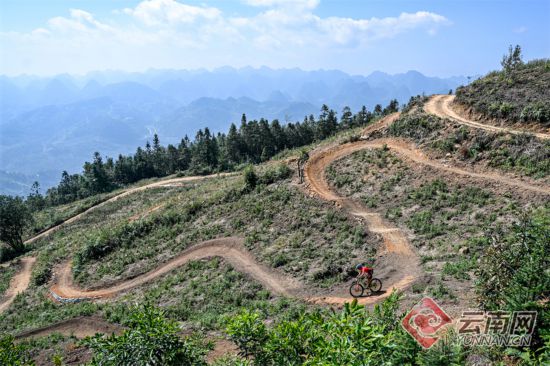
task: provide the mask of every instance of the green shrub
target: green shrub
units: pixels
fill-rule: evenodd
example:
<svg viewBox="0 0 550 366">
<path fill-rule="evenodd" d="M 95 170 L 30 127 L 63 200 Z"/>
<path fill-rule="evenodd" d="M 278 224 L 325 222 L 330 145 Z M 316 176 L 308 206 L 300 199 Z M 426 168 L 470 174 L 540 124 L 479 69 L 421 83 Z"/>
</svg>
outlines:
<svg viewBox="0 0 550 366">
<path fill-rule="evenodd" d="M 250 191 L 254 190 L 259 180 L 253 166 L 250 165 L 245 168 L 243 173 L 245 190 Z"/>
<path fill-rule="evenodd" d="M 32 283 L 36 286 L 40 286 L 46 284 L 51 278 L 52 274 L 52 270 L 50 265 L 39 265 L 37 269 L 33 270 L 33 272 Z"/>
<path fill-rule="evenodd" d="M 259 313 L 246 310 L 231 318 L 228 323 L 227 332 L 240 347 L 242 354 L 251 355 L 255 365 L 269 366 L 274 365 L 347 365 L 351 366 L 413 364 L 421 349 L 415 342 L 400 326 L 402 315 L 397 313 L 399 306 L 399 296 L 393 292 L 384 302 L 375 306 L 371 313 L 355 302 L 347 303 L 341 311 L 320 310 L 301 313 L 296 319 L 279 321 L 268 328 L 264 323 Z"/>
<path fill-rule="evenodd" d="M 292 170 L 285 164 L 281 163 L 274 167 L 271 167 L 264 172 L 257 180 L 260 184 L 268 185 L 273 183 L 287 178 L 291 176 Z M 246 181 L 246 176 L 245 179 Z"/>
<path fill-rule="evenodd" d="M 442 281 L 438 281 L 436 285 L 431 288 L 430 291 L 431 296 L 432 296 L 437 299 L 453 299 L 457 297 L 452 293 L 452 292 Z"/>
<path fill-rule="evenodd" d="M 101 335 L 87 338 L 82 341 L 83 345 L 90 348 L 93 352 L 93 358 L 90 365 L 104 366 L 145 365 L 163 365 L 194 366 L 207 365 L 205 357 L 210 347 L 199 338 L 195 336 L 189 336 L 181 339 L 179 333 L 179 327 L 173 322 L 166 319 L 163 312 L 151 306 L 144 306 L 140 308 L 134 308 L 128 325 L 128 329 L 119 336 L 114 334 L 108 337 Z"/>
<path fill-rule="evenodd" d="M 470 280 L 470 276 L 468 272 L 474 268 L 469 262 L 463 260 L 456 262 L 446 262 L 442 269 L 442 275 L 447 275 L 451 276 L 456 279 L 461 280 Z"/>
<path fill-rule="evenodd" d="M 395 136 L 410 138 L 419 141 L 427 137 L 434 132 L 444 127 L 443 126 L 438 117 L 420 112 L 413 112 L 415 113 L 402 115 L 401 117 L 389 126 L 389 134 Z"/>
<path fill-rule="evenodd" d="M 433 215 L 431 211 L 421 211 L 412 215 L 408 221 L 407 219 L 407 225 L 413 229 L 415 233 L 426 235 L 428 239 L 430 239 L 445 233 L 445 229 L 443 225 L 434 223 L 434 219 Z"/>
<path fill-rule="evenodd" d="M 482 256 L 476 272 L 476 291 L 480 305 L 484 308 L 492 310 L 537 310 L 539 313 L 537 329 L 550 329 L 550 309 L 546 300 L 550 297 L 550 239 L 550 209 L 546 207 L 533 212 L 525 216 L 508 230 L 504 231 L 500 230 L 490 233 L 488 244 Z M 542 346 L 541 335 L 535 335 L 533 349 Z"/>
<path fill-rule="evenodd" d="M 0 365 L 13 366 L 32 366 L 36 363 L 30 358 L 30 355 L 25 347 L 19 344 L 15 344 L 13 336 L 9 335 L 0 335 Z"/>
<path fill-rule="evenodd" d="M 232 341 L 238 346 L 241 351 L 241 354 L 246 357 L 253 355 L 257 358 L 263 358 L 263 346 L 267 340 L 268 336 L 267 328 L 263 322 L 263 318 L 260 313 L 245 309 L 237 315 L 230 318 L 227 326 L 226 331 Z"/>
</svg>

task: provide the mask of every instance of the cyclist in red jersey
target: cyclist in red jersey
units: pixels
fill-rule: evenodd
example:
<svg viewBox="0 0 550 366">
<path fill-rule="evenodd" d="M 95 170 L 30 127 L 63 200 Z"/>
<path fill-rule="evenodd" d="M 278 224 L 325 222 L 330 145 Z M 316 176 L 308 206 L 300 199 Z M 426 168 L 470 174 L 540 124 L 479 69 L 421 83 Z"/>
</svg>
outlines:
<svg viewBox="0 0 550 366">
<path fill-rule="evenodd" d="M 372 279 L 374 270 L 370 267 L 368 267 L 364 264 L 358 264 L 356 267 L 359 273 L 357 278 L 368 277 L 366 278 L 370 281 Z"/>
</svg>

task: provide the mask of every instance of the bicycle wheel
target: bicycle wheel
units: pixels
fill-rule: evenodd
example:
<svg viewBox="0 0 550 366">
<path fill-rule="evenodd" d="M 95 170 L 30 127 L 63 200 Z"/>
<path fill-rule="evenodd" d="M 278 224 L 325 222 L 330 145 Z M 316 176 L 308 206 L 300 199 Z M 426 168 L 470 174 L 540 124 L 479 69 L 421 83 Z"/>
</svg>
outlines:
<svg viewBox="0 0 550 366">
<path fill-rule="evenodd" d="M 360 283 L 356 282 L 354 283 L 352 283 L 349 290 L 351 296 L 355 298 L 361 297 L 363 294 L 364 288 Z"/>
<path fill-rule="evenodd" d="M 382 283 L 380 279 L 377 278 L 373 278 L 370 283 L 370 290 L 374 293 L 376 293 L 380 291 L 382 287 Z"/>
</svg>

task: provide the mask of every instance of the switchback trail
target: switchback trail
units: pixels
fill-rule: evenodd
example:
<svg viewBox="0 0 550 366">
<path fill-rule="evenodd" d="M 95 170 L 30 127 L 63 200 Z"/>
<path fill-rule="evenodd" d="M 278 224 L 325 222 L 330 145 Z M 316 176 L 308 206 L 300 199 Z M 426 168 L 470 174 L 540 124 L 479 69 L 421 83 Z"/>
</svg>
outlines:
<svg viewBox="0 0 550 366">
<path fill-rule="evenodd" d="M 151 271 L 126 281 L 121 282 L 110 287 L 96 290 L 83 290 L 74 285 L 72 280 L 71 261 L 62 264 L 55 277 L 55 282 L 50 289 L 51 296 L 58 301 L 67 303 L 88 300 L 94 300 L 113 296 L 151 281 L 191 261 L 214 257 L 221 257 L 231 264 L 235 269 L 247 274 L 275 294 L 287 297 L 301 299 L 308 302 L 316 303 L 340 305 L 351 300 L 351 296 L 323 296 L 311 295 L 298 280 L 281 274 L 274 270 L 258 262 L 244 246 L 242 238 L 234 237 L 227 237 L 210 240 L 197 244 L 185 250 L 178 256 Z M 358 300 L 363 304 L 374 303 L 385 296 L 375 296 Z"/>
<path fill-rule="evenodd" d="M 442 118 L 448 118 L 469 126 L 493 132 L 504 132 L 514 134 L 522 134 L 526 133 L 531 134 L 541 139 L 550 139 L 550 134 L 544 133 L 538 133 L 525 130 L 519 130 L 507 127 L 502 127 L 490 125 L 474 121 L 459 115 L 458 113 L 453 110 L 451 105 L 455 98 L 455 95 L 435 95 L 430 98 L 430 100 L 424 104 L 424 110 L 428 113 L 435 115 Z"/>
<path fill-rule="evenodd" d="M 384 146 L 383 142 L 366 142 L 360 141 L 354 143 L 339 145 L 312 154 L 304 170 L 304 174 L 310 190 L 322 199 L 336 203 L 351 214 L 365 222 L 369 231 L 379 234 L 383 239 L 385 248 L 381 253 L 376 265 L 384 283 L 385 293 L 365 300 L 375 299 L 377 301 L 389 295 L 394 290 L 402 290 L 411 285 L 422 272 L 416 255 L 412 249 L 406 236 L 401 230 L 384 220 L 381 215 L 350 199 L 342 197 L 332 190 L 326 178 L 326 169 L 333 162 L 356 151 L 375 146 Z M 339 298 L 329 296 L 318 298 L 318 302 L 327 302 L 331 303 L 340 302 Z M 382 120 L 376 124 L 380 127 L 384 126 L 388 121 Z M 388 119 L 393 120 L 397 117 L 397 114 L 390 115 Z"/>
<path fill-rule="evenodd" d="M 550 194 L 550 188 L 521 180 L 509 178 L 498 173 L 480 173 L 449 166 L 428 158 L 412 144 L 403 140 L 387 138 L 368 141 L 361 141 L 320 149 L 313 153 L 305 169 L 305 176 L 311 190 L 322 198 L 337 203 L 353 215 L 365 221 L 370 231 L 381 235 L 385 244 L 385 250 L 382 254 L 381 261 L 386 263 L 381 273 L 386 294 L 360 299 L 361 304 L 375 303 L 390 293 L 392 289 L 402 289 L 407 287 L 422 273 L 416 256 L 403 232 L 383 219 L 378 213 L 372 212 L 353 200 L 341 197 L 330 188 L 325 176 L 325 170 L 333 161 L 359 150 L 386 146 L 411 161 L 452 173 L 541 193 L 546 195 Z M 78 289 L 72 283 L 72 276 L 70 262 L 65 263 L 58 274 L 57 281 L 51 289 L 52 295 L 62 301 L 74 301 L 112 296 L 122 291 L 128 290 L 165 274 L 191 260 L 217 256 L 225 258 L 238 269 L 248 274 L 275 293 L 285 296 L 301 298 L 309 302 L 328 304 L 341 304 L 350 300 L 350 296 L 310 296 L 296 280 L 279 274 L 272 269 L 259 264 L 243 246 L 241 238 L 221 238 L 198 244 L 186 250 L 180 255 L 150 272 L 108 288 L 90 291 Z M 77 220 L 88 212 L 133 193 L 156 187 L 179 185 L 186 182 L 231 174 L 230 173 L 205 176 L 173 178 L 126 190 L 117 195 L 106 200 L 26 241 L 28 243 L 50 234 L 62 226 Z M 36 259 L 35 257 L 22 258 L 23 265 L 21 270 L 12 280 L 8 289 L 0 302 L 0 313 L 10 306 L 17 294 L 25 290 L 29 285 L 32 267 Z M 368 134 L 387 126 L 398 118 L 399 113 L 394 113 L 366 128 L 363 134 Z M 435 96 L 428 103 L 427 111 L 448 109 L 449 98 L 445 96 Z M 521 133 L 521 131 L 489 126 L 466 120 L 459 117 L 461 122 L 489 130 L 495 129 L 515 133 Z M 429 107 L 435 103 L 437 107 Z"/>
<path fill-rule="evenodd" d="M 333 191 L 326 178 L 325 172 L 329 165 L 339 159 L 360 150 L 378 148 L 388 148 L 411 161 L 440 170 L 484 181 L 491 181 L 497 184 L 502 184 L 550 196 L 550 187 L 527 182 L 522 180 L 510 178 L 496 172 L 480 173 L 446 165 L 427 157 L 411 143 L 404 140 L 391 138 L 382 138 L 370 141 L 360 141 L 333 146 L 320 150 L 316 153 L 312 153 L 304 170 L 304 174 L 310 190 L 324 200 L 331 201 L 342 207 L 352 215 L 365 221 L 369 231 L 380 234 L 384 240 L 385 250 L 381 255 L 383 266 L 390 266 L 390 268 L 384 268 L 384 272 L 389 272 L 383 280 L 387 290 L 384 295 L 390 294 L 392 290 L 400 290 L 409 286 L 422 272 L 420 268 L 418 259 L 405 235 L 401 230 L 389 223 L 379 214 L 350 199 L 342 197 Z M 388 126 L 399 117 L 400 113 L 394 113 L 364 129 L 362 139 L 367 139 L 369 134 Z M 322 297 L 319 301 L 331 302 L 331 297 Z M 340 298 L 335 298 L 333 302 L 338 302 Z M 377 300 L 383 297 L 379 296 Z"/>
<path fill-rule="evenodd" d="M 62 227 L 76 221 L 88 213 L 111 202 L 113 202 L 121 198 L 137 192 L 143 191 L 151 188 L 180 186 L 183 183 L 199 180 L 207 179 L 222 176 L 227 176 L 235 173 L 220 173 L 216 174 L 203 176 L 196 176 L 173 178 L 159 181 L 142 186 L 124 190 L 120 193 L 91 207 L 84 211 L 50 228 L 25 241 L 25 244 L 31 243 L 39 239 L 47 236 L 58 230 Z M 36 260 L 36 257 L 26 257 L 21 259 L 23 266 L 19 273 L 13 277 L 7 290 L 4 295 L 0 297 L 0 313 L 6 310 L 11 304 L 17 294 L 26 290 L 30 282 L 32 267 Z"/>
<path fill-rule="evenodd" d="M 295 297 L 296 291 L 300 289 L 299 284 L 293 279 L 280 275 L 273 270 L 259 263 L 255 259 L 243 246 L 243 239 L 235 237 L 228 237 L 206 241 L 195 245 L 185 250 L 178 256 L 149 272 L 107 288 L 88 291 L 80 289 L 73 285 L 70 261 L 64 263 L 56 276 L 56 283 L 51 287 L 50 291 L 53 297 L 62 302 L 70 302 L 108 297 L 141 285 L 167 273 L 191 261 L 212 257 L 221 257 L 228 261 L 234 268 L 249 275 L 271 291 L 282 296 Z"/>
</svg>

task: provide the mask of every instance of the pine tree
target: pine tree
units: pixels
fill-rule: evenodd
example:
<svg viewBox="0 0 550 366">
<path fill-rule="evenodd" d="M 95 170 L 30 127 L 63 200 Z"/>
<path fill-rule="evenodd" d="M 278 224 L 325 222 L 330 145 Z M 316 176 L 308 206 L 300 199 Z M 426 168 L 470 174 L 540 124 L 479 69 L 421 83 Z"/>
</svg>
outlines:
<svg viewBox="0 0 550 366">
<path fill-rule="evenodd" d="M 266 161 L 274 155 L 276 150 L 275 141 L 269 126 L 268 121 L 262 118 L 259 123 L 259 141 L 261 142 L 262 148 L 260 159 L 262 161 Z"/>
<path fill-rule="evenodd" d="M 229 130 L 227 137 L 225 149 L 227 158 L 230 163 L 237 164 L 241 162 L 245 151 L 242 151 L 242 143 L 241 138 L 237 130 L 236 126 L 232 123 Z"/>
<path fill-rule="evenodd" d="M 178 164 L 179 154 L 178 150 L 174 145 L 170 144 L 169 144 L 166 150 L 165 174 L 174 174 L 178 169 Z"/>
<path fill-rule="evenodd" d="M 399 104 L 397 100 L 396 99 L 392 99 L 386 108 L 384 109 L 382 114 L 385 115 L 386 115 L 397 112 L 399 109 Z"/>
<path fill-rule="evenodd" d="M 211 169 L 217 168 L 219 151 L 217 141 L 215 137 L 216 136 L 212 136 L 208 127 L 206 126 L 204 134 L 204 139 L 206 154 L 205 158 L 206 158 L 205 164 Z"/>
<path fill-rule="evenodd" d="M 105 192 L 111 189 L 111 184 L 101 156 L 99 152 L 95 152 L 93 162 L 91 163 L 85 162 L 84 168 L 86 179 L 88 183 L 88 187 L 91 193 L 93 194 Z"/>
<path fill-rule="evenodd" d="M 181 140 L 181 141 L 179 145 L 178 146 L 178 154 L 177 169 L 181 171 L 185 171 L 185 170 L 189 169 L 191 161 L 191 152 L 189 147 L 190 145 L 190 141 L 187 135 Z"/>
<path fill-rule="evenodd" d="M 45 201 L 43 196 L 41 195 L 40 190 L 40 186 L 38 181 L 35 181 L 31 187 L 31 191 L 27 197 L 26 201 L 29 208 L 33 211 L 37 211 L 42 209 L 45 205 Z"/>
<path fill-rule="evenodd" d="M 287 147 L 287 139 L 285 135 L 285 133 L 278 120 L 274 119 L 271 123 L 270 128 L 274 141 L 276 148 L 276 152 L 284 151 Z"/>
<path fill-rule="evenodd" d="M 153 150 L 156 152 L 160 150 L 161 148 L 160 141 L 157 133 L 155 133 L 153 139 Z"/>
<path fill-rule="evenodd" d="M 347 106 L 345 106 L 342 111 L 342 115 L 340 120 L 340 124 L 343 129 L 348 129 L 352 127 L 353 127 L 353 118 L 352 120 L 353 115 L 350 108 Z"/>
<path fill-rule="evenodd" d="M 518 44 L 514 48 L 510 44 L 508 54 L 503 56 L 501 64 L 505 72 L 509 72 L 515 69 L 520 65 L 523 64 L 521 52 L 521 48 Z"/>
</svg>

